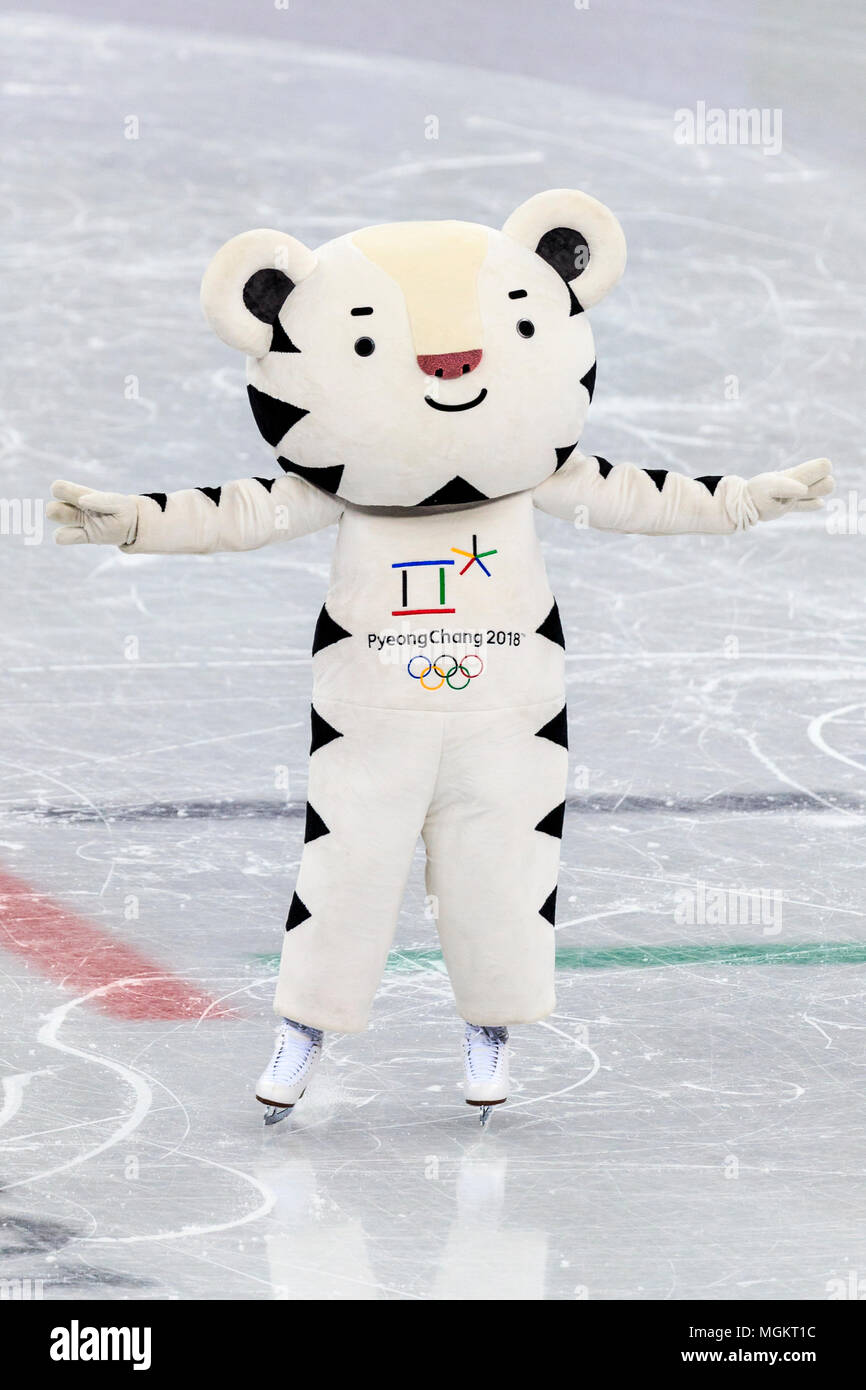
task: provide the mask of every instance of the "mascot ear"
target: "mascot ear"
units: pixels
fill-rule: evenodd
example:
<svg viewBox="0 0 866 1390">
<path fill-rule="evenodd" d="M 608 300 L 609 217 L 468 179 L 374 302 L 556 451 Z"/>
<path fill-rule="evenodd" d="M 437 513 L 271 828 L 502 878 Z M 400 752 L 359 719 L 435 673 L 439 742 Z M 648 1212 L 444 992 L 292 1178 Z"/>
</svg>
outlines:
<svg viewBox="0 0 866 1390">
<path fill-rule="evenodd" d="M 293 237 L 275 230 L 257 229 L 235 236 L 219 250 L 206 270 L 201 287 L 201 301 L 206 318 L 219 337 L 230 346 L 254 357 L 262 357 L 270 350 L 274 325 L 282 305 L 297 283 L 306 278 L 318 263 L 314 253 Z"/>
<path fill-rule="evenodd" d="M 579 307 L 588 308 L 600 301 L 620 278 L 626 263 L 626 243 L 620 224 L 608 208 L 594 198 L 577 190 L 560 189 L 539 193 L 521 205 L 510 215 L 503 228 L 504 233 L 536 252 L 563 278 L 579 301 Z"/>
</svg>

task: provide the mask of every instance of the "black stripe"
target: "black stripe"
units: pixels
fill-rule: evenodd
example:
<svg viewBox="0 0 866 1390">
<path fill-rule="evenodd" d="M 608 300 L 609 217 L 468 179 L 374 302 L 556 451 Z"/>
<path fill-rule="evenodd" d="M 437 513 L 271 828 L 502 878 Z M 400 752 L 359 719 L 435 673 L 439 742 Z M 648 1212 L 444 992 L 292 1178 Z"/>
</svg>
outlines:
<svg viewBox="0 0 866 1390">
<path fill-rule="evenodd" d="M 585 375 L 580 379 L 581 385 L 583 385 L 587 391 L 591 402 L 594 393 L 597 368 L 597 362 L 594 362 Z"/>
<path fill-rule="evenodd" d="M 255 421 L 260 433 L 271 446 L 275 447 L 292 427 L 309 412 L 258 390 L 253 385 L 248 385 L 247 390 Z"/>
<path fill-rule="evenodd" d="M 565 800 L 543 817 L 534 829 L 558 839 L 562 838 L 564 822 L 565 806 Z"/>
<path fill-rule="evenodd" d="M 417 505 L 422 506 L 455 505 L 471 502 L 491 500 L 461 476 L 457 475 Z"/>
<path fill-rule="evenodd" d="M 567 749 L 568 743 L 567 709 L 565 704 L 557 715 L 536 732 L 536 737 L 541 737 Z"/>
<path fill-rule="evenodd" d="M 324 467 L 310 467 L 296 463 L 282 456 L 278 456 L 277 460 L 281 467 L 288 473 L 294 473 L 324 491 L 332 495 L 337 493 L 344 470 L 344 465 L 336 465 Z"/>
<path fill-rule="evenodd" d="M 330 829 L 308 801 L 307 801 L 304 840 L 305 844 L 315 840 L 330 833 Z"/>
<path fill-rule="evenodd" d="M 294 893 L 291 902 L 286 922 L 285 930 L 288 932 L 310 918 L 311 913 L 295 891 Z"/>
<path fill-rule="evenodd" d="M 559 645 L 564 649 L 565 647 L 564 635 L 558 608 L 555 600 L 551 609 L 542 624 L 536 629 L 536 633 Z"/>
<path fill-rule="evenodd" d="M 343 737 L 342 732 L 337 730 L 311 705 L 311 742 L 310 751 L 311 755 L 334 740 Z"/>
<path fill-rule="evenodd" d="M 555 886 L 553 890 L 539 910 L 539 914 L 553 926 L 555 925 L 557 889 Z"/>
<path fill-rule="evenodd" d="M 278 316 L 274 321 L 273 325 L 272 338 L 269 350 L 272 353 L 296 353 L 300 351 L 286 333 Z"/>
<path fill-rule="evenodd" d="M 321 650 L 352 635 L 332 618 L 325 605 L 323 605 L 316 624 L 313 641 L 312 653 L 313 657 Z"/>
</svg>

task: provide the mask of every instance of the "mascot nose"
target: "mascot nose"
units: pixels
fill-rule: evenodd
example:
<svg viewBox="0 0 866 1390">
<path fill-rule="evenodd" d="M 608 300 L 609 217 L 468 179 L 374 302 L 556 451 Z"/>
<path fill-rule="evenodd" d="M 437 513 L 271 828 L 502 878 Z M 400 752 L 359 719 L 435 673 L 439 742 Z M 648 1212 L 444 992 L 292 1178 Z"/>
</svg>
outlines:
<svg viewBox="0 0 866 1390">
<path fill-rule="evenodd" d="M 482 349 L 417 356 L 418 365 L 426 375 L 447 379 L 457 378 L 474 370 L 479 364 L 482 358 Z"/>
</svg>

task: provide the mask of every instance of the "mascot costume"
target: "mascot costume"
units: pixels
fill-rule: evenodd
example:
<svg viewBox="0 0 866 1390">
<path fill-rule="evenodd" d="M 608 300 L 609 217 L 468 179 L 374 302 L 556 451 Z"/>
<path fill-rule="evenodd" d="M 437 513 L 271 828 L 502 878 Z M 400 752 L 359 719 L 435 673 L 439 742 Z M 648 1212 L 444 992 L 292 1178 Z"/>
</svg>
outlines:
<svg viewBox="0 0 866 1390">
<path fill-rule="evenodd" d="M 535 507 L 573 526 L 576 549 L 584 526 L 631 534 L 732 533 L 795 510 L 816 508 L 832 486 L 826 459 L 756 476 L 688 476 L 582 455 L 578 447 L 597 372 L 587 313 L 620 279 L 627 255 L 621 227 L 608 208 L 578 190 L 553 190 L 531 197 L 497 230 L 459 220 L 380 225 L 339 237 L 314 251 L 286 233 L 256 229 L 229 240 L 210 264 L 202 284 L 203 309 L 216 334 L 247 358 L 248 395 L 256 425 L 277 459 L 278 473 L 174 492 L 124 496 L 59 481 L 50 510 L 60 544 L 112 543 L 129 553 L 198 553 L 252 549 L 337 525 L 338 532 L 329 589 L 314 632 L 309 787 L 303 857 L 287 918 L 275 1008 L 281 1020 L 276 1050 L 255 1088 L 269 1122 L 284 1116 L 303 1093 L 321 1049 L 322 1030 L 362 1031 L 387 957 L 417 838 L 422 835 L 441 945 L 464 1029 L 465 1097 L 486 1115 L 507 1096 L 507 1026 L 543 1019 L 554 1007 L 554 918 L 567 774 L 563 628 L 548 584 L 533 517 Z"/>
</svg>

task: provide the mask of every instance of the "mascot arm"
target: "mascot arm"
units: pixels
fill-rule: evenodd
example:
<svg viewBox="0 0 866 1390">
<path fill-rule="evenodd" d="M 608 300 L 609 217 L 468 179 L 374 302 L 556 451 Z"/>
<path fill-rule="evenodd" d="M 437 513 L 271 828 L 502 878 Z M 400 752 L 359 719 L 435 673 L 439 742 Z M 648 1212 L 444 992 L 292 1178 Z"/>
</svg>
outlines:
<svg viewBox="0 0 866 1390">
<path fill-rule="evenodd" d="M 832 491 L 831 465 L 827 459 L 816 459 L 784 471 L 763 473 L 749 480 L 733 475 L 696 478 L 664 470 L 647 470 L 628 464 L 612 465 L 604 458 L 574 454 L 557 472 L 534 489 L 533 502 L 541 510 L 578 525 L 619 532 L 653 534 L 702 533 L 726 534 L 747 529 L 759 521 L 774 519 L 793 510 L 810 510 L 822 506 L 822 497 Z"/>
<path fill-rule="evenodd" d="M 256 549 L 274 541 L 291 539 L 319 530 L 339 520 L 343 504 L 294 474 L 275 479 L 244 478 L 217 486 L 135 496 L 95 491 L 89 487 L 62 481 L 54 483 L 47 516 L 61 524 L 54 538 L 60 544 L 115 544 L 128 553 L 207 553 Z"/>
</svg>

